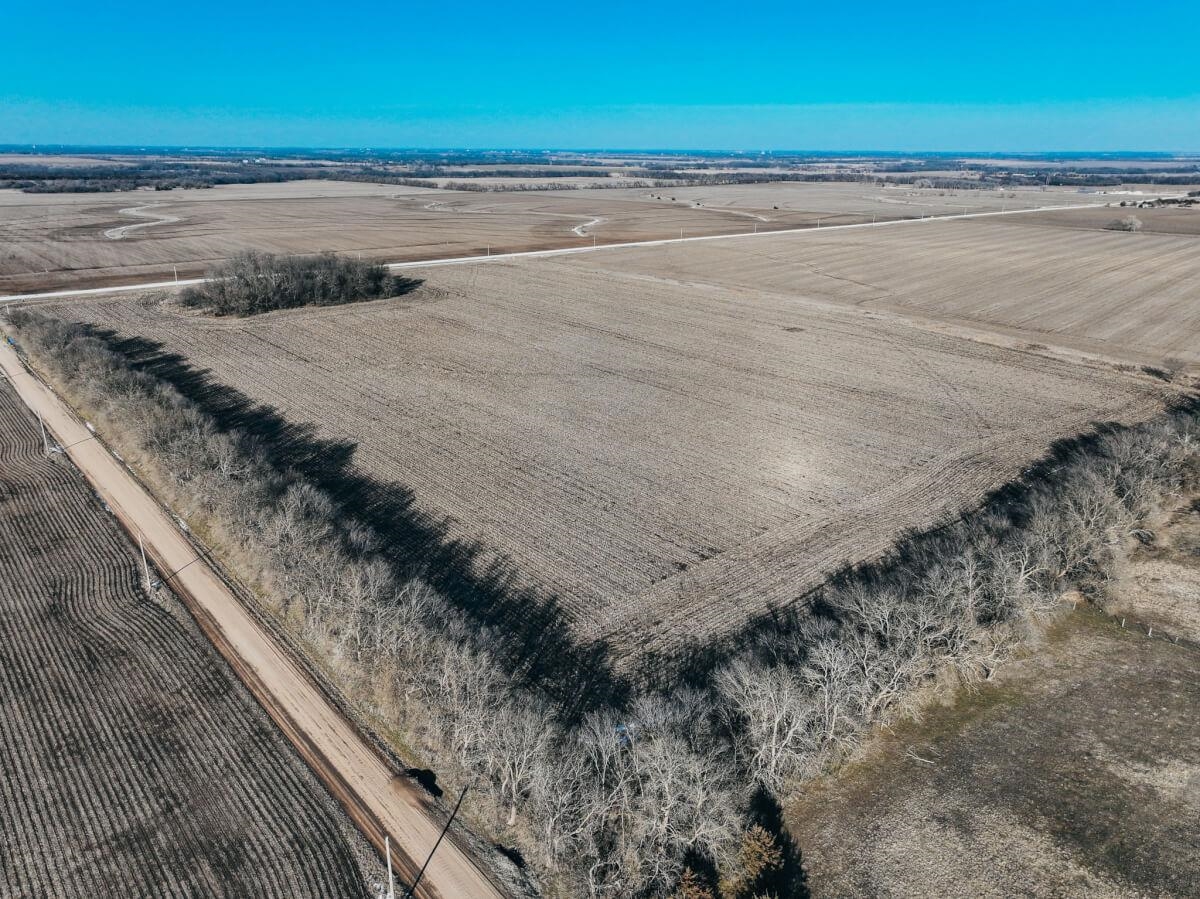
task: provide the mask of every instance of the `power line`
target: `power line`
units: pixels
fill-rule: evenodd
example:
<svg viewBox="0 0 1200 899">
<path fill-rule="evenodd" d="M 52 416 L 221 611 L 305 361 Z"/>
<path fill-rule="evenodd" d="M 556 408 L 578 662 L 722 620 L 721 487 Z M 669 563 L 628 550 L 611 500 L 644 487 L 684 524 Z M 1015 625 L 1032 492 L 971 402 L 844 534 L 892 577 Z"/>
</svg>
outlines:
<svg viewBox="0 0 1200 899">
<path fill-rule="evenodd" d="M 450 816 L 428 856 L 405 895 L 405 899 L 411 899 L 417 886 L 421 880 L 433 856 L 449 829 L 470 787 L 468 784 L 463 789 Z"/>
<path fill-rule="evenodd" d="M 86 437 L 67 445 L 62 448 L 65 450 L 74 447 L 90 440 L 93 440 L 97 438 L 97 435 L 91 434 L 90 436 Z"/>
</svg>

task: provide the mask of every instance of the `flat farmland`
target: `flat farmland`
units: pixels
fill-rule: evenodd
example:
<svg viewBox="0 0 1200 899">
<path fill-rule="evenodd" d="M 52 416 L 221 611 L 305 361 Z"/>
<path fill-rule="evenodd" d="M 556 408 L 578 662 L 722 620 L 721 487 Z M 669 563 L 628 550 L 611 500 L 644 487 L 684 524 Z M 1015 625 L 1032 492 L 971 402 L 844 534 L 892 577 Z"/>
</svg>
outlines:
<svg viewBox="0 0 1200 899">
<path fill-rule="evenodd" d="M 1108 364 L 1080 362 L 957 336 L 892 313 L 829 302 L 780 285 L 769 288 L 641 274 L 652 252 L 622 249 L 571 257 L 425 268 L 423 287 L 404 299 L 223 321 L 184 313 L 162 295 L 55 303 L 56 313 L 155 341 L 211 375 L 328 439 L 354 443 L 358 468 L 411 494 L 414 509 L 445 528 L 446 539 L 479 546 L 475 572 L 556 600 L 578 642 L 606 642 L 619 669 L 737 633 L 755 617 L 793 605 L 837 568 L 884 552 L 902 530 L 929 526 L 1012 478 L 1060 436 L 1077 434 L 1098 421 L 1141 419 L 1161 405 L 1149 378 L 1121 374 Z M 760 265 L 764 240 L 799 273 L 817 234 L 653 248 L 662 272 L 671 273 L 677 248 Z M 860 266 L 871 266 L 886 229 L 867 229 L 859 239 Z M 1009 278 L 1021 278 L 1024 263 L 1009 253 Z M 959 224 L 959 232 L 987 242 L 988 232 Z"/>
<path fill-rule="evenodd" d="M 0 190 L 0 294 L 77 287 L 194 277 L 235 253 L 250 249 L 286 254 L 333 250 L 392 262 L 592 244 L 779 229 L 830 224 L 1037 205 L 1087 202 L 1073 191 L 951 192 L 850 184 L 784 183 L 706 188 L 619 189 L 499 192 L 455 191 L 349 182 L 298 181 L 279 184 L 230 185 L 209 189 L 78 194 L 30 194 Z"/>
<path fill-rule="evenodd" d="M 836 224 L 842 221 L 881 220 L 1035 208 L 1043 206 L 1065 206 L 1101 202 L 1094 196 L 1068 188 L 1018 188 L 971 190 L 920 188 L 905 184 L 880 185 L 839 182 L 775 182 L 757 184 L 662 188 L 653 189 L 652 194 L 674 197 L 677 202 L 715 209 L 740 209 L 761 214 L 767 220 L 797 212 L 821 216 L 824 224 Z M 943 173 L 953 178 L 956 173 Z"/>
<path fill-rule="evenodd" d="M 1061 211 L 1052 226 L 1038 224 L 1039 215 L 913 223 L 900 226 L 637 248 L 565 259 L 562 263 L 586 272 L 640 277 L 649 293 L 657 283 L 733 290 L 747 302 L 766 292 L 782 302 L 819 301 L 841 306 L 892 312 L 950 326 L 958 323 L 986 339 L 1043 343 L 1134 362 L 1160 362 L 1171 355 L 1192 363 L 1200 362 L 1200 243 L 1195 236 L 1086 230 L 1057 226 L 1077 212 Z"/>
<path fill-rule="evenodd" d="M 1028 227 L 1040 225 L 1065 228 L 1102 229 L 1115 221 L 1134 216 L 1142 223 L 1142 232 L 1200 236 L 1200 206 L 1184 207 L 1166 207 L 1141 209 L 1115 206 L 1092 209 L 1058 210 L 1034 213 L 1004 221 Z"/>
<path fill-rule="evenodd" d="M 172 596 L 148 598 L 134 549 L 65 457 L 44 455 L 38 424 L 5 380 L 0 380 L 0 739 L 0 846 L 0 893 L 7 897 L 82 896 L 163 896 L 366 897 L 366 888 L 350 823 Z"/>
</svg>

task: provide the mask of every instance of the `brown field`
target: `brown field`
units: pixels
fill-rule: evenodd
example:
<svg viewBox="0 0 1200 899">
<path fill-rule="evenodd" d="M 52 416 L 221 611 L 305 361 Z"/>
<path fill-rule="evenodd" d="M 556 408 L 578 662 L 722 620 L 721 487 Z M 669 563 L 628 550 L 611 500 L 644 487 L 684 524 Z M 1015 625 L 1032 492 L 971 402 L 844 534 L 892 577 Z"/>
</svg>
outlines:
<svg viewBox="0 0 1200 899">
<path fill-rule="evenodd" d="M 1200 363 L 1200 245 L 1194 237 L 1023 226 L 1027 216 L 907 224 L 896 226 L 628 249 L 564 259 L 563 266 L 639 279 L 645 291 L 657 284 L 719 286 L 749 301 L 768 293 L 781 303 L 819 301 L 866 310 L 887 311 L 970 328 L 977 337 L 1060 346 L 1118 359 L 1156 362 L 1169 355 Z"/>
<path fill-rule="evenodd" d="M 444 528 L 445 539 L 479 545 L 475 571 L 555 599 L 576 639 L 608 641 L 619 666 L 737 631 L 755 617 L 795 603 L 836 568 L 883 552 L 903 529 L 924 527 L 973 503 L 1041 455 L 1055 438 L 1085 430 L 1095 421 L 1138 419 L 1159 405 L 1152 378 L 1100 362 L 1056 357 L 1008 339 L 972 340 L 939 323 L 854 305 L 893 284 L 892 307 L 907 311 L 897 296 L 995 305 L 1030 284 L 1070 305 L 1077 319 L 1104 321 L 1105 304 L 1124 305 L 1126 319 L 1117 338 L 1174 340 L 1197 325 L 1177 310 L 1170 331 L 1129 301 L 1136 273 L 1099 301 L 1077 262 L 1083 241 L 1120 241 L 1128 235 L 1057 232 L 1077 246 L 1047 253 L 1044 231 L 960 222 L 728 241 L 418 270 L 426 285 L 406 299 L 225 321 L 181 313 L 166 300 L 127 298 L 64 303 L 59 313 L 151 339 L 296 423 L 312 423 L 321 437 L 356 443 L 358 468 L 410 495 L 415 512 Z M 977 293 L 1000 258 L 1006 271 L 985 296 Z M 1126 263 L 1133 272 L 1160 265 L 1163 252 Z M 1176 279 L 1190 272 L 1182 248 L 1172 245 Z M 1029 314 L 1043 329 L 1053 324 L 1053 306 Z M 1130 242 L 1090 250 L 1098 258 Z"/>
<path fill-rule="evenodd" d="M 1000 219 L 1004 221 L 1027 226 L 1041 225 L 1065 228 L 1102 229 L 1112 222 L 1133 215 L 1143 223 L 1143 233 L 1156 233 L 1200 236 L 1200 206 L 1151 208 L 1143 209 L 1114 206 L 1108 207 L 1033 213 L 1014 219 Z"/>
<path fill-rule="evenodd" d="M 352 252 L 387 261 L 419 260 L 498 252 L 678 237 L 769 230 L 853 222 L 983 210 L 1089 202 L 1075 191 L 943 191 L 858 185 L 785 183 L 707 188 L 573 190 L 482 193 L 345 182 L 299 181 L 286 183 L 225 186 L 202 190 L 136 191 L 99 194 L 30 194 L 0 190 L 0 295 L 45 289 L 148 281 L 197 276 L 216 263 L 246 248 L 281 253 Z"/>
<path fill-rule="evenodd" d="M 761 213 L 768 217 L 796 211 L 824 216 L 824 223 L 836 224 L 838 216 L 851 216 L 858 220 L 876 217 L 881 220 L 1066 205 L 1080 205 L 1098 201 L 1095 197 L 1070 188 L 983 190 L 959 190 L 919 188 L 904 184 L 880 186 L 870 184 L 801 182 L 776 182 L 772 183 L 702 187 L 654 188 L 650 193 L 675 197 L 677 202 L 691 205 L 699 202 L 704 208 L 749 210 Z"/>
<path fill-rule="evenodd" d="M 78 473 L 62 456 L 45 457 L 37 423 L 6 381 L 0 380 L 0 754 L 0 808 L 0 893 L 7 897 L 80 896 L 366 896 L 358 844 L 341 812 L 171 595 L 148 599 L 134 551 Z"/>
<path fill-rule="evenodd" d="M 812 899 L 874 897 L 1079 897 L 1187 897 L 1200 895 L 1200 857 L 1195 848 L 1200 825 L 1200 691 L 1195 676 L 1200 654 L 1196 644 L 1148 636 L 1146 626 L 1082 610 L 1070 614 L 1028 658 L 1006 667 L 999 680 L 960 694 L 952 706 L 934 708 L 918 723 L 909 722 L 878 735 L 864 759 L 807 787 L 786 817 L 801 854 Z"/>
<path fill-rule="evenodd" d="M 135 165 L 134 161 L 128 158 L 98 155 L 30 154 L 32 153 L 0 153 L 0 165 L 16 165 L 66 167 L 111 166 L 121 167 Z"/>
</svg>

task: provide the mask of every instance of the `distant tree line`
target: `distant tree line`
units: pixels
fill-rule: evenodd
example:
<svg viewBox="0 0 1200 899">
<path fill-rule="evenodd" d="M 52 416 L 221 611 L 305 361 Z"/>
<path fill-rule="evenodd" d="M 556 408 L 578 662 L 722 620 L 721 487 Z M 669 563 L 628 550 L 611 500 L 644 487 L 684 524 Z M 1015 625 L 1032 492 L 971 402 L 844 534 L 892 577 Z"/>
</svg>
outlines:
<svg viewBox="0 0 1200 899">
<path fill-rule="evenodd" d="M 424 582 L 394 571 L 379 551 L 380 538 L 330 495 L 268 457 L 252 436 L 220 425 L 168 383 L 138 368 L 89 328 L 17 310 L 8 319 L 20 342 L 76 403 L 155 466 L 175 507 L 191 521 L 214 523 L 238 558 L 256 560 L 247 574 L 273 600 L 279 615 L 322 655 L 349 696 L 380 710 L 414 750 L 453 768 L 449 781 L 481 783 L 468 806 L 474 824 L 513 844 L 561 894 L 597 897 L 687 896 L 732 899 L 792 894 L 776 879 L 783 864 L 780 844 L 753 821 L 749 799 L 756 787 L 785 798 L 808 778 L 849 757 L 873 726 L 912 714 L 932 689 L 989 678 L 1023 640 L 1036 634 L 1068 589 L 1102 602 L 1121 556 L 1136 542 L 1154 539 L 1149 529 L 1163 507 L 1200 488 L 1200 405 L 1194 399 L 1137 428 L 1110 428 L 1065 447 L 984 508 L 899 543 L 887 559 L 845 572 L 812 596 L 809 611 L 748 633 L 739 652 L 690 685 L 639 694 L 622 707 L 597 710 L 576 721 L 519 682 L 496 657 L 495 642 Z"/>
<path fill-rule="evenodd" d="M 169 158 L 151 157 L 116 148 L 106 155 L 131 159 L 121 166 L 100 156 L 95 164 L 46 165 L 29 153 L 29 162 L 0 163 L 0 187 L 34 193 L 126 191 L 140 188 L 162 190 L 312 179 L 329 179 L 436 187 L 429 179 L 454 178 L 461 186 L 482 178 L 526 179 L 525 186 L 506 185 L 483 188 L 488 190 L 561 189 L 528 183 L 597 175 L 617 163 L 629 177 L 694 186 L 757 183 L 776 181 L 857 182 L 889 174 L 902 176 L 892 179 L 903 184 L 928 172 L 954 167 L 963 174 L 960 178 L 937 177 L 977 187 L 1027 185 L 1112 187 L 1131 180 L 1164 185 L 1193 184 L 1200 176 L 1194 164 L 1149 167 L 1138 164 L 1077 167 L 1065 161 L 1053 167 L 1031 166 L 1016 158 L 1007 166 L 950 156 L 911 160 L 889 160 L 887 156 L 838 158 L 839 171 L 802 171 L 804 165 L 830 162 L 829 156 L 807 154 L 740 157 L 706 154 L 664 158 L 623 154 L 618 161 L 603 157 L 564 156 L 552 152 L 452 151 L 271 151 L 270 157 L 240 158 L 240 151 L 214 150 L 201 152 L 171 151 Z M 787 168 L 793 171 L 764 172 L 768 168 Z M 703 170 L 735 168 L 737 172 Z"/>
<path fill-rule="evenodd" d="M 595 171 L 602 163 L 589 167 L 550 166 L 534 168 L 514 168 L 496 169 L 449 167 L 437 165 L 416 165 L 407 167 L 405 174 L 415 178 L 434 178 L 451 177 L 464 179 L 483 178 L 546 178 L 550 179 L 574 177 L 603 177 L 607 173 Z"/>
<path fill-rule="evenodd" d="M 53 166 L 39 164 L 9 163 L 0 164 L 0 188 L 17 189 L 27 193 L 108 192 L 148 188 L 159 190 L 208 188 L 219 185 L 286 181 L 334 177 L 328 168 L 224 163 L 217 165 L 204 165 L 191 162 L 158 161 L 154 160 L 125 165 Z"/>
<path fill-rule="evenodd" d="M 202 285 L 185 288 L 180 295 L 181 304 L 220 315 L 248 316 L 274 310 L 313 305 L 335 305 L 402 295 L 416 288 L 421 282 L 417 279 L 393 276 L 384 265 L 325 253 L 314 256 L 280 256 L 250 251 L 238 255 L 209 272 L 209 280 Z"/>
</svg>

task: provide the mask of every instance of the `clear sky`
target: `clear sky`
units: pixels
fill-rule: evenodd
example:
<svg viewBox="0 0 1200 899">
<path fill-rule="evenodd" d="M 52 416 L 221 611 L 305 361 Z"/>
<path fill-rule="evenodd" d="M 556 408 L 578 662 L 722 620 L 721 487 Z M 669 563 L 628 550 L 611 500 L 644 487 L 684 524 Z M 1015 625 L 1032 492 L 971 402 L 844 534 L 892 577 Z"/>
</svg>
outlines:
<svg viewBox="0 0 1200 899">
<path fill-rule="evenodd" d="M 3 10 L 4 48 L 0 55 L 0 143 L 388 147 L 1039 150 L 1200 150 L 1200 0 L 1141 3 L 1067 0 L 909 3 L 703 2 L 524 3 L 280 2 L 31 2 L 15 0 Z"/>
</svg>

